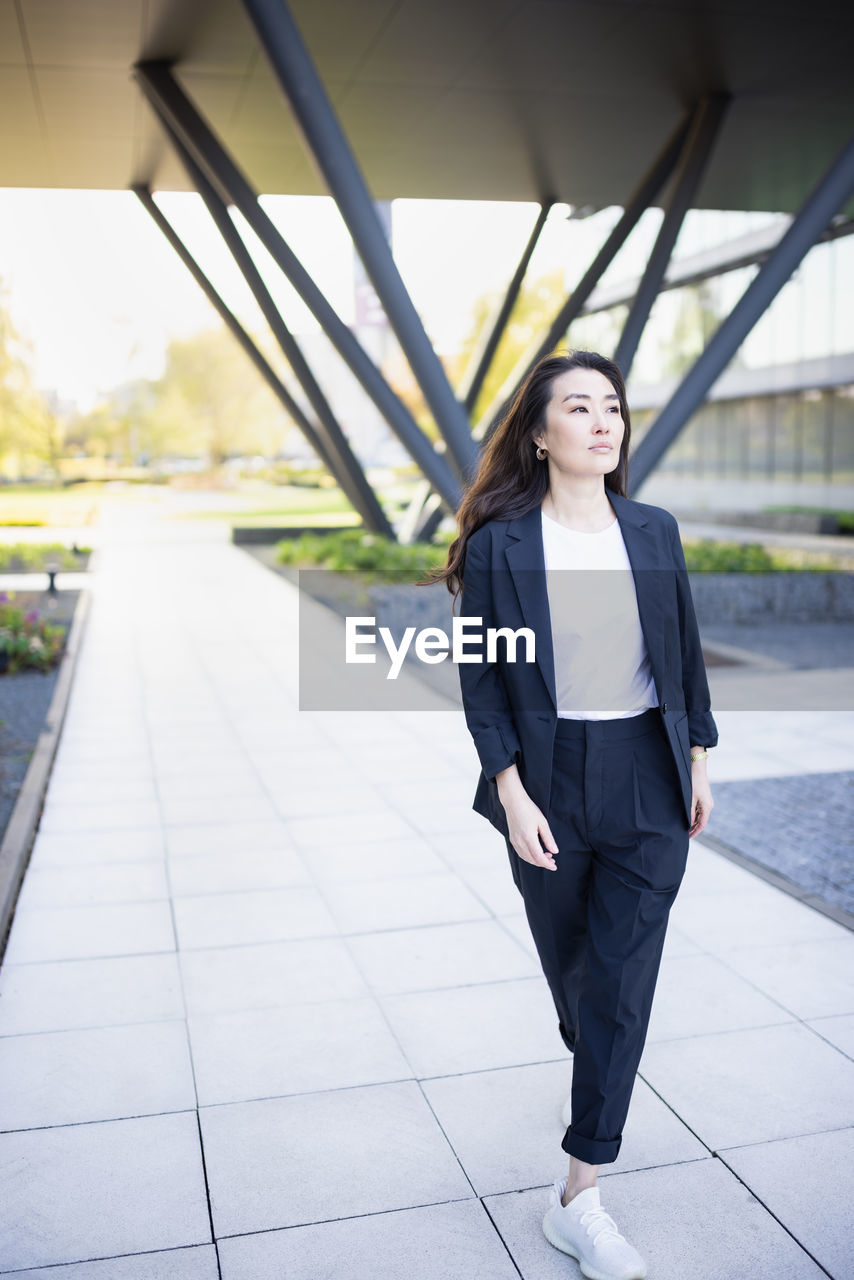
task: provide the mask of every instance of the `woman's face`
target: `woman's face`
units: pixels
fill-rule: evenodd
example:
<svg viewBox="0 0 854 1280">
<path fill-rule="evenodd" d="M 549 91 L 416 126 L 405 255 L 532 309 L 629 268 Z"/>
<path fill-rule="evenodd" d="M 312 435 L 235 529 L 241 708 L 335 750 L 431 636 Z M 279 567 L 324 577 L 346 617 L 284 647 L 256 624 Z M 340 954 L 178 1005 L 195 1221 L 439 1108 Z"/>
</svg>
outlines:
<svg viewBox="0 0 854 1280">
<path fill-rule="evenodd" d="M 604 375 L 594 370 L 576 368 L 558 376 L 552 386 L 552 397 L 547 407 L 545 428 L 534 440 L 548 450 L 548 464 L 569 475 L 588 476 L 605 475 L 618 467 L 624 426 L 619 399 L 614 387 Z"/>
</svg>

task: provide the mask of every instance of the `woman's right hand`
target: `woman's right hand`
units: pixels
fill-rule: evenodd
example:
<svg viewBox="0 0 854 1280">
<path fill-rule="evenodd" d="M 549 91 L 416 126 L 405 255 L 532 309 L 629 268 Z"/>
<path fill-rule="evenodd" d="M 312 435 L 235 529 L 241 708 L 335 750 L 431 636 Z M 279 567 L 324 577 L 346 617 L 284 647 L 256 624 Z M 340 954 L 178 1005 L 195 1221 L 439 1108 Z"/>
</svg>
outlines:
<svg viewBox="0 0 854 1280">
<path fill-rule="evenodd" d="M 553 856 L 559 852 L 545 816 L 524 789 L 515 764 L 496 775 L 499 797 L 506 814 L 510 842 L 519 857 L 535 866 L 551 870 L 558 870 Z"/>
</svg>

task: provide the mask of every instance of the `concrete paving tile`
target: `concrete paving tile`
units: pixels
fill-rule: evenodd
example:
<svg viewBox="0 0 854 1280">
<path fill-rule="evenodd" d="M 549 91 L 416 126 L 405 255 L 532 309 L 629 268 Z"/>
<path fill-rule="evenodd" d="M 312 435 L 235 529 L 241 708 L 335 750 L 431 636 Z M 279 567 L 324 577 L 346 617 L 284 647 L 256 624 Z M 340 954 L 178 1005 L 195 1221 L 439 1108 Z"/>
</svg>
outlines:
<svg viewBox="0 0 854 1280">
<path fill-rule="evenodd" d="M 424 1081 L 423 1090 L 473 1186 L 480 1197 L 541 1184 L 568 1171 L 568 1158 L 559 1145 L 565 1132 L 560 1113 L 571 1089 L 571 1055 L 566 1060 L 493 1071 L 471 1073 Z M 704 1158 L 709 1152 L 641 1079 L 636 1081 L 618 1160 L 602 1168 L 603 1173 Z"/>
<path fill-rule="evenodd" d="M 349 883 L 445 872 L 448 868 L 425 840 L 416 836 L 370 841 L 363 840 L 364 832 L 359 829 L 352 833 L 352 838 L 328 847 L 301 850 L 301 859 L 318 883 L 325 885 Z"/>
<path fill-rule="evenodd" d="M 714 895 L 728 895 L 734 897 L 753 888 L 762 889 L 768 887 L 750 872 L 709 847 L 702 845 L 702 836 L 691 841 L 685 872 L 676 900 L 679 904 L 696 897 L 704 899 Z M 722 904 L 718 903 L 717 910 L 721 909 Z"/>
<path fill-rule="evenodd" d="M 211 1244 L 92 1261 L 33 1269 L 27 1269 L 5 1274 L 14 1274 L 17 1280 L 219 1280 L 215 1246 Z"/>
<path fill-rule="evenodd" d="M 43 815 L 50 813 L 54 807 L 61 809 L 68 805 L 103 805 L 106 792 L 113 803 L 120 800 L 131 802 L 154 802 L 157 798 L 157 790 L 152 776 L 111 777 L 107 789 L 103 776 L 96 767 L 73 778 L 59 772 L 51 774 L 48 793 L 43 810 Z"/>
<path fill-rule="evenodd" d="M 854 1127 L 750 1146 L 731 1148 L 722 1153 L 722 1159 L 831 1276 L 840 1278 L 851 1275 L 854 1269 L 850 1224 L 854 1181 L 850 1173 L 854 1164 Z"/>
<path fill-rule="evenodd" d="M 25 964 L 57 960 L 147 954 L 175 950 L 175 941 L 169 900 L 134 903 L 100 903 L 92 905 L 18 909 L 13 919 L 4 958 L 9 964 Z"/>
<path fill-rule="evenodd" d="M 662 955 L 663 959 L 666 958 L 690 955 L 698 955 L 702 953 L 701 948 L 687 937 L 673 924 L 669 924 L 666 932 Z"/>
<path fill-rule="evenodd" d="M 817 1034 L 837 1047 L 850 1058 L 854 1059 L 854 1015 L 844 1015 L 818 1018 L 809 1020 L 806 1024 Z"/>
<path fill-rule="evenodd" d="M 127 772 L 134 773 L 138 764 L 144 769 L 150 764 L 150 751 L 147 737 L 125 739 L 107 736 L 74 742 L 61 738 L 56 754 L 57 763 L 61 766 L 68 764 L 90 764 L 111 761 L 114 768 L 119 761 Z"/>
<path fill-rule="evenodd" d="M 89 864 L 83 867 L 51 866 L 29 866 L 19 893 L 16 910 L 68 906 L 77 906 L 114 902 L 149 902 L 169 898 L 165 860 L 151 860 L 134 862 Z"/>
<path fill-rule="evenodd" d="M 470 1187 L 416 1083 L 407 1082 L 204 1108 L 200 1112 L 214 1226 L 217 1237 L 403 1208 L 471 1196 Z M 346 1177 L 333 1176 L 337 1170 L 346 1170 Z"/>
<path fill-rule="evenodd" d="M 190 1018 L 189 1026 L 200 1106 L 410 1079 L 413 1073 L 373 999 L 351 999 Z"/>
<path fill-rule="evenodd" d="M 368 817 L 359 813 L 340 814 L 327 817 L 320 815 L 309 818 L 293 819 L 286 824 L 294 842 L 301 848 L 325 848 L 351 842 L 406 840 L 417 834 L 412 825 L 400 816 L 390 811 L 372 814 Z"/>
<path fill-rule="evenodd" d="M 727 954 L 731 948 L 761 946 L 817 940 L 837 940 L 850 935 L 844 927 L 786 893 L 751 876 L 748 882 L 723 900 L 712 894 L 694 894 L 683 898 L 681 890 L 671 910 L 671 920 L 681 931 L 705 949 L 720 954 Z"/>
<path fill-rule="evenodd" d="M 213 777 L 203 773 L 174 775 L 161 771 L 157 777 L 157 789 L 162 806 L 174 801 L 228 797 L 264 797 L 266 793 L 263 782 L 246 761 L 241 769 L 227 773 L 217 772 Z"/>
<path fill-rule="evenodd" d="M 30 860 L 30 866 L 79 866 L 98 863 L 135 862 L 146 859 L 162 860 L 166 854 L 162 829 L 152 827 L 146 829 L 83 833 L 37 833 Z"/>
<path fill-rule="evenodd" d="M 555 1009 L 543 977 L 402 995 L 380 997 L 380 1003 L 418 1078 L 553 1060 L 569 1061 L 569 1055 L 559 1035 Z"/>
<path fill-rule="evenodd" d="M 359 881 L 337 884 L 332 881 L 322 884 L 322 893 L 339 928 L 344 933 L 365 933 L 373 931 L 487 918 L 487 910 L 456 876 L 449 872 L 441 872 L 430 875 L 391 878 L 387 880 Z"/>
<path fill-rule="evenodd" d="M 496 922 L 525 948 L 532 957 L 537 958 L 536 948 L 527 919 L 523 912 L 517 912 L 513 914 L 496 916 Z"/>
<path fill-rule="evenodd" d="M 324 777 L 322 784 L 313 776 L 311 783 L 292 782 L 290 786 L 278 785 L 272 793 L 272 802 L 278 815 L 286 819 L 311 819 L 320 814 L 326 817 L 340 813 L 361 815 L 361 823 L 366 824 L 373 821 L 373 815 L 388 813 L 389 806 L 378 790 L 367 785 L 358 786 L 343 784 L 331 788 L 328 778 Z"/>
<path fill-rule="evenodd" d="M 443 799 L 441 803 L 429 803 L 425 794 L 419 807 L 412 806 L 406 809 L 405 814 L 407 821 L 418 831 L 425 835 L 428 839 L 434 834 L 449 832 L 459 832 L 469 834 L 478 831 L 483 818 L 472 810 L 470 800 L 447 803 Z"/>
<path fill-rule="evenodd" d="M 22 965 L 4 964 L 0 972 L 0 1036 L 181 1018 L 184 1014 L 176 953 L 100 959 L 72 960 Z"/>
<path fill-rule="evenodd" d="M 796 1024 L 738 1031 L 645 1045 L 639 1072 L 711 1150 L 848 1126 L 854 1121 L 854 1063 L 802 1025 Z"/>
<path fill-rule="evenodd" d="M 355 998 L 369 994 L 367 986 L 355 965 L 344 942 L 337 938 L 323 938 L 178 952 L 187 1009 L 190 1015 L 282 1006 L 307 1002 L 325 1002 L 341 998 Z"/>
<path fill-rule="evenodd" d="M 178 1019 L 165 1022 L 0 1037 L 0 1130 L 24 1129 L 150 1114 L 194 1108 L 196 1101 L 186 1028 Z"/>
<path fill-rule="evenodd" d="M 253 851 L 291 847 L 285 823 L 276 819 L 267 821 L 251 821 L 220 823 L 199 823 L 169 826 L 165 831 L 164 837 L 169 857 L 209 853 L 226 853 L 241 854 L 246 851 Z"/>
<path fill-rule="evenodd" d="M 207 796 L 183 798 L 171 798 L 161 801 L 163 821 L 167 826 L 185 826 L 197 823 L 275 822 L 279 815 L 268 797 L 253 794 L 247 795 L 222 794 L 218 796 Z"/>
<path fill-rule="evenodd" d="M 249 760 L 241 749 L 224 750 L 213 747 L 206 749 L 200 746 L 190 750 L 185 747 L 171 747 L 151 752 L 155 777 L 165 776 L 175 779 L 202 776 L 209 780 L 219 776 L 227 778 L 231 776 L 241 777 L 252 776 L 249 770 Z"/>
<path fill-rule="evenodd" d="M 793 1021 L 790 1014 L 735 973 L 715 956 L 697 954 L 662 957 L 647 1037 L 649 1043 L 743 1028 L 772 1025 Z"/>
<path fill-rule="evenodd" d="M 181 950 L 239 945 L 296 938 L 337 934 L 336 925 L 317 889 L 311 886 L 298 885 L 282 889 L 265 889 L 234 893 L 207 894 L 175 898 L 173 904 L 179 946 Z"/>
<path fill-rule="evenodd" d="M 96 804 L 52 803 L 44 809 L 39 822 L 40 829 L 47 833 L 74 833 L 96 831 L 121 831 L 129 828 L 140 829 L 158 826 L 161 820 L 159 803 L 156 799 L 140 800 L 125 800 Z"/>
<path fill-rule="evenodd" d="M 350 937 L 349 944 L 353 958 L 374 991 L 390 994 L 457 986 L 530 976 L 541 971 L 530 956 L 493 921 L 431 926 Z"/>
<path fill-rule="evenodd" d="M 466 817 L 461 825 L 463 829 L 469 825 L 468 816 L 471 811 L 472 788 L 470 779 L 452 771 L 443 781 L 440 789 L 436 787 L 427 788 L 422 780 L 386 782 L 380 777 L 376 787 L 391 807 L 406 816 L 411 811 L 422 811 L 427 808 L 430 795 L 434 794 L 434 807 L 449 808 L 455 812 L 462 806 L 466 811 Z M 441 789 L 441 795 L 436 794 Z"/>
<path fill-rule="evenodd" d="M 513 880 L 510 869 L 505 860 L 503 865 L 477 869 L 461 868 L 458 873 L 463 881 L 494 915 L 506 915 L 517 913 L 520 908 L 524 911 L 524 902 Z"/>
<path fill-rule="evenodd" d="M 8 1270 L 211 1242 L 196 1112 L 173 1114 L 0 1134 L 0 1167 L 4 1192 L 0 1198 L 0 1265 Z"/>
<path fill-rule="evenodd" d="M 734 970 L 799 1017 L 804 1019 L 821 1017 L 825 1015 L 854 1013 L 854 935 L 845 930 L 845 936 L 830 940 L 805 941 L 777 946 L 747 947 L 731 947 L 724 960 Z"/>
<path fill-rule="evenodd" d="M 237 857 L 232 853 L 185 855 L 171 859 L 169 865 L 169 879 L 173 897 L 246 891 L 264 889 L 282 889 L 310 882 L 308 873 L 294 849 L 286 848 L 244 852 Z"/>
<path fill-rule="evenodd" d="M 461 871 L 489 869 L 505 869 L 512 884 L 512 876 L 505 842 L 496 830 L 481 819 L 480 828 L 459 830 L 430 834 L 429 841 L 431 847 L 443 858 L 452 869 Z"/>
<path fill-rule="evenodd" d="M 373 1280 L 466 1280 L 518 1280 L 518 1274 L 486 1212 L 477 1200 L 465 1200 L 395 1211 L 258 1234 L 222 1238 L 218 1243 L 223 1280 L 314 1280 L 320 1277 L 369 1277 Z"/>
<path fill-rule="evenodd" d="M 602 1206 L 613 1216 L 620 1230 L 639 1250 L 655 1280 L 707 1280 L 711 1276 L 761 1280 L 822 1280 L 824 1273 L 739 1181 L 715 1158 L 658 1168 L 639 1170 L 601 1180 Z M 548 1188 L 491 1197 L 484 1202 L 525 1280 L 562 1280 L 578 1274 L 577 1264 L 546 1241 L 540 1223 L 549 1202 Z"/>
<path fill-rule="evenodd" d="M 455 762 L 442 752 L 416 742 L 397 745 L 392 759 L 386 747 L 367 744 L 359 750 L 354 766 L 366 777 L 378 783 L 384 782 L 398 784 L 410 783 L 422 787 L 430 783 L 438 785 L 442 779 L 457 776 L 458 771 Z M 477 775 L 476 769 L 473 774 L 475 784 Z M 471 789 L 474 795 L 474 784 Z"/>
</svg>

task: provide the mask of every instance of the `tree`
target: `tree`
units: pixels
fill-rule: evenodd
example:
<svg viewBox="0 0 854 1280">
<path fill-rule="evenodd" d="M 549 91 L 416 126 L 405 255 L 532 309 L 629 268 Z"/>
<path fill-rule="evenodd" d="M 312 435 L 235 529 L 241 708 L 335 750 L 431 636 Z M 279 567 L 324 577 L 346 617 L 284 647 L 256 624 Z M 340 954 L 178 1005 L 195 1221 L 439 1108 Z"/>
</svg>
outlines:
<svg viewBox="0 0 854 1280">
<path fill-rule="evenodd" d="M 169 343 L 163 377 L 152 386 L 152 402 L 146 409 L 137 404 L 134 414 L 149 453 L 176 452 L 207 455 L 212 466 L 220 465 L 230 454 L 241 453 L 276 453 L 291 422 L 280 404 L 227 330 L 223 327 Z"/>
<path fill-rule="evenodd" d="M 46 463 L 55 470 L 61 446 L 61 429 L 55 415 L 43 396 L 35 389 L 31 368 L 31 352 L 18 333 L 11 315 L 7 291 L 0 281 L 0 468 L 12 461 L 18 473 L 24 472 L 35 462 Z"/>
<path fill-rule="evenodd" d="M 535 340 L 548 328 L 566 297 L 563 271 L 557 269 L 524 285 L 517 300 L 475 407 L 473 418 L 475 423 L 497 395 L 519 360 Z M 494 293 L 481 296 L 474 304 L 470 331 L 461 348 L 453 373 L 455 382 L 459 383 L 470 361 L 483 329 L 490 321 L 501 296 Z"/>
</svg>

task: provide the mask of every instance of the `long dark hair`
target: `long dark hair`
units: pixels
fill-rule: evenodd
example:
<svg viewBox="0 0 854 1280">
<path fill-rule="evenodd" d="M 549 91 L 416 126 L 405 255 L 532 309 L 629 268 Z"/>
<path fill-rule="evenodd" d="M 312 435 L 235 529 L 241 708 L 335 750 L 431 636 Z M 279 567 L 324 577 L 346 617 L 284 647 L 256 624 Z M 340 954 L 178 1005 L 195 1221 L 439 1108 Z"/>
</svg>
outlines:
<svg viewBox="0 0 854 1280">
<path fill-rule="evenodd" d="M 507 413 L 484 447 L 476 474 L 457 511 L 458 537 L 450 544 L 446 565 L 430 573 L 423 583 L 444 581 L 456 599 L 461 587 L 467 541 L 475 531 L 492 519 L 515 519 L 542 503 L 549 486 L 547 464 L 537 458 L 534 439 L 545 427 L 546 410 L 553 394 L 553 384 L 558 376 L 578 368 L 598 371 L 609 381 L 617 394 L 625 429 L 617 467 L 604 476 L 605 487 L 626 497 L 630 432 L 630 418 L 623 375 L 615 362 L 595 352 L 575 351 L 565 355 L 553 355 L 540 360 L 522 384 Z"/>
</svg>

